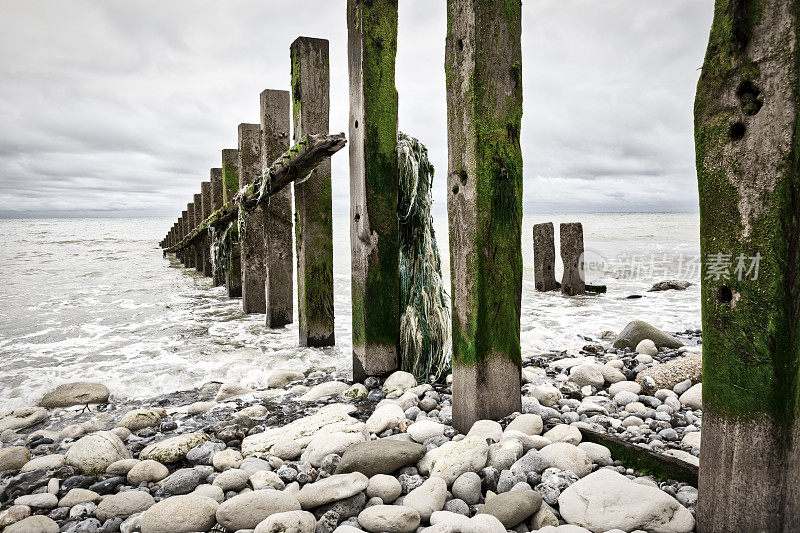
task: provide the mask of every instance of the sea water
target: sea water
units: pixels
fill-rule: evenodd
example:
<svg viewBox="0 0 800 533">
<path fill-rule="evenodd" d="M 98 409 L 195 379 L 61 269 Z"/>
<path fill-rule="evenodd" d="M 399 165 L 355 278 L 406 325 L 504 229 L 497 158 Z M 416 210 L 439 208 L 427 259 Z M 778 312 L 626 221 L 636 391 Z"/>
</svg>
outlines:
<svg viewBox="0 0 800 533">
<path fill-rule="evenodd" d="M 31 404 L 58 383 L 79 380 L 101 381 L 119 398 L 142 398 L 192 388 L 212 380 L 264 386 L 271 370 L 283 367 L 335 366 L 345 371 L 351 364 L 350 255 L 348 219 L 343 215 L 334 217 L 334 299 L 336 347 L 323 349 L 299 347 L 296 323 L 274 330 L 266 329 L 264 315 L 243 315 L 240 300 L 226 298 L 225 291 L 193 269 L 186 269 L 172 256 L 164 258 L 157 244 L 174 221 L 168 218 L 16 219 L 0 221 L 0 410 Z M 699 219 L 697 214 L 537 214 L 524 217 L 522 240 L 524 269 L 521 321 L 522 353 L 577 349 L 607 330 L 618 332 L 631 320 L 642 319 L 670 332 L 700 328 L 699 277 Z M 532 225 L 541 222 L 554 222 L 558 256 L 558 223 L 582 222 L 584 231 L 588 282 L 607 285 L 607 294 L 564 297 L 557 292 L 537 293 L 533 286 Z M 447 288 L 449 284 L 449 259 L 446 216 L 438 215 L 434 220 Z M 696 283 L 685 291 L 645 292 L 653 283 L 666 279 L 682 279 Z M 561 265 L 557 259 L 556 276 L 560 279 Z"/>
</svg>

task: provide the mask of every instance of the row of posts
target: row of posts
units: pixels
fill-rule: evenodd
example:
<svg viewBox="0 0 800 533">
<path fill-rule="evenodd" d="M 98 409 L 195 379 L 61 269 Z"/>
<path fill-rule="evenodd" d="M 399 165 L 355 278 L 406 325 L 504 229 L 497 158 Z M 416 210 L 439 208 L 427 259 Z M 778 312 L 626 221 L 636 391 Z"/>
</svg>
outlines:
<svg viewBox="0 0 800 533">
<path fill-rule="evenodd" d="M 208 231 L 205 237 L 177 253 L 178 259 L 186 266 L 213 278 L 214 286 L 224 285 L 230 298 L 241 297 L 243 312 L 266 314 L 266 327 L 277 328 L 293 322 L 293 265 L 292 230 L 295 229 L 297 263 L 299 335 L 301 346 L 329 347 L 335 343 L 333 301 L 332 199 L 330 161 L 325 159 L 305 182 L 294 184 L 294 222 L 292 218 L 292 189 L 287 187 L 269 197 L 269 201 L 250 212 L 242 210 L 240 223 L 231 226 L 233 247 L 227 259 L 230 263 L 212 268 L 211 237 Z M 210 169 L 210 180 L 201 183 L 201 193 L 194 196 L 161 244 L 165 249 L 178 243 L 212 213 L 233 200 L 238 190 L 252 183 L 277 159 L 290 148 L 290 139 L 297 141 L 307 134 L 327 134 L 329 118 L 329 65 L 327 40 L 300 37 L 291 46 L 292 91 L 266 90 L 260 94 L 260 123 L 242 123 L 237 127 L 238 147 L 221 150 L 221 167 Z M 290 115 L 294 118 L 292 131 Z"/>
</svg>

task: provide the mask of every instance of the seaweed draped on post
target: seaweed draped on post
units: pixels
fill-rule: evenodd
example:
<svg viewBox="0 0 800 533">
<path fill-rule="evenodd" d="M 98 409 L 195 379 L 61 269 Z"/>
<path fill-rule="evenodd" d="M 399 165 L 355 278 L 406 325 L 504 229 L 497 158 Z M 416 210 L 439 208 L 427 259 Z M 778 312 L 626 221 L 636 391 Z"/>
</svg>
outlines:
<svg viewBox="0 0 800 533">
<path fill-rule="evenodd" d="M 431 212 L 432 199 L 431 190 L 434 169 L 428 158 L 427 149 L 415 138 L 399 133 L 397 146 L 399 175 L 398 212 L 399 226 L 400 300 L 400 344 L 401 369 L 412 373 L 421 381 L 437 381 L 450 370 L 451 338 L 450 298 L 445 290 L 442 278 L 440 257 L 434 234 Z"/>
</svg>

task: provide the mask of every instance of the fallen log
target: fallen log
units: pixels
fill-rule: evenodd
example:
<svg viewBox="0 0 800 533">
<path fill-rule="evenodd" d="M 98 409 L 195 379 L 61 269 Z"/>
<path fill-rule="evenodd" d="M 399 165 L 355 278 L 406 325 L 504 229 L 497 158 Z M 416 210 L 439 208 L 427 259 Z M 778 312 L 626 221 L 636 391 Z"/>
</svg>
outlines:
<svg viewBox="0 0 800 533">
<path fill-rule="evenodd" d="M 330 157 L 346 145 L 346 141 L 344 133 L 333 135 L 306 135 L 279 158 L 252 183 L 238 191 L 234 198 L 212 214 L 189 232 L 181 241 L 164 250 L 164 254 L 179 251 L 203 237 L 211 227 L 222 228 L 238 217 L 240 207 L 250 212 L 274 194 L 293 182 L 300 183 L 307 179 L 320 162 Z"/>
</svg>

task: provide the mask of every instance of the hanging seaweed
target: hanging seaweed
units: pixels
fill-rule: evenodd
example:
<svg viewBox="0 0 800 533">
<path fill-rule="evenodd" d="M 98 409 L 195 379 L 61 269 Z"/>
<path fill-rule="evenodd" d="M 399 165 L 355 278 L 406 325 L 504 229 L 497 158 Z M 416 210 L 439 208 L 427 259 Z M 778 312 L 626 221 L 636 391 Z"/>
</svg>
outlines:
<svg viewBox="0 0 800 533">
<path fill-rule="evenodd" d="M 234 247 L 237 243 L 235 239 L 236 232 L 234 226 L 238 225 L 238 221 L 232 221 L 222 230 L 217 229 L 213 226 L 209 226 L 211 234 L 211 241 L 210 250 L 212 269 L 212 273 L 216 278 L 219 271 L 218 279 L 225 279 L 225 275 L 231 268 L 231 260 Z"/>
<path fill-rule="evenodd" d="M 440 255 L 436 243 L 431 212 L 432 199 L 431 190 L 434 169 L 428 158 L 427 149 L 416 139 L 400 132 L 397 146 L 399 173 L 398 211 L 400 250 L 399 254 L 400 272 L 400 348 L 402 369 L 412 373 L 421 381 L 438 381 L 450 370 L 451 340 L 450 300 L 442 280 Z"/>
</svg>

